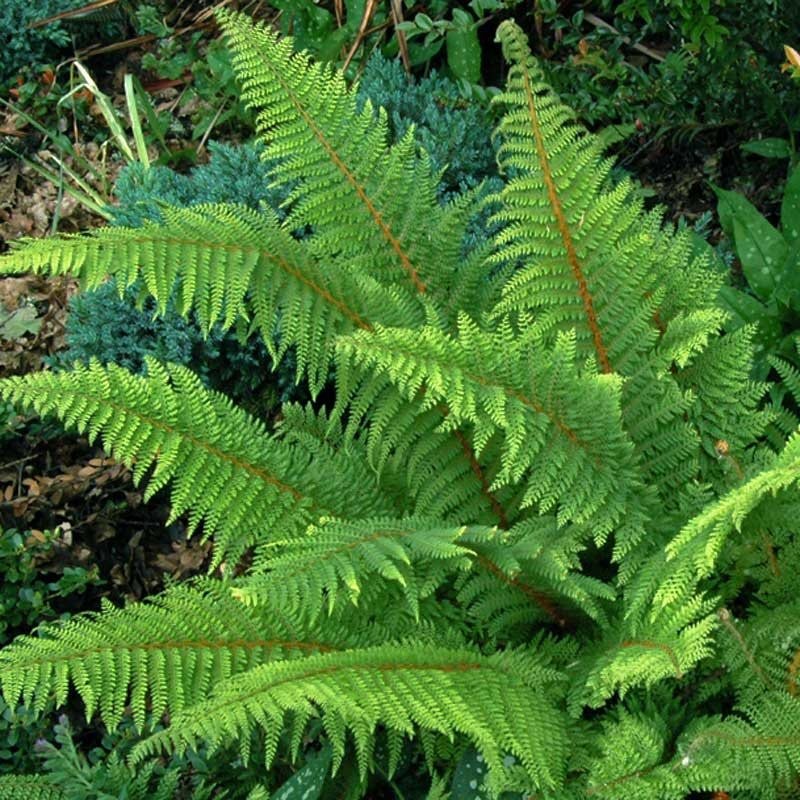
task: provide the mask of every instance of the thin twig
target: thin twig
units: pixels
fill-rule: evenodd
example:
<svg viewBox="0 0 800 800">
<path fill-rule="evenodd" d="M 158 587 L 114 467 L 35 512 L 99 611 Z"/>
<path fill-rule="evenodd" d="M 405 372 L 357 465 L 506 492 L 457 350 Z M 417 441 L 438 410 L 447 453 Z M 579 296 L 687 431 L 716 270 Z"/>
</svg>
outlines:
<svg viewBox="0 0 800 800">
<path fill-rule="evenodd" d="M 228 101 L 226 99 L 219 108 L 217 112 L 203 135 L 197 149 L 198 155 L 204 148 L 207 140 L 218 119 L 227 105 Z"/>
<path fill-rule="evenodd" d="M 372 16 L 375 10 L 377 4 L 377 0 L 368 0 L 359 28 L 357 35 L 345 60 L 342 69 L 345 72 L 362 42 L 365 36 Z"/>
<path fill-rule="evenodd" d="M 405 34 L 399 27 L 403 20 L 402 0 L 391 0 L 391 12 L 395 28 L 395 33 L 397 37 L 402 62 L 407 73 L 411 72 L 408 46 Z"/>
<path fill-rule="evenodd" d="M 0 470 L 3 470 L 16 465 L 23 464 L 29 461 L 34 460 L 39 456 L 33 455 L 25 457 L 0 465 Z"/>
<path fill-rule="evenodd" d="M 599 17 L 591 13 L 584 13 L 584 19 L 597 28 L 601 28 L 610 31 L 620 38 L 625 44 L 659 62 L 665 61 L 665 56 L 639 43 L 633 42 L 629 37 L 622 35 L 620 31 L 610 24 Z"/>
</svg>

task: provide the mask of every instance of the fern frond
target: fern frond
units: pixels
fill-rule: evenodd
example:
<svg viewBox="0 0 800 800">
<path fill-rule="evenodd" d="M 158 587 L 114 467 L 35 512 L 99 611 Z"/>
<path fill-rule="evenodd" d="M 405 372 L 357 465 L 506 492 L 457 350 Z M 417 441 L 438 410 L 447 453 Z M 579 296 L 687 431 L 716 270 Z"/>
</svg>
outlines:
<svg viewBox="0 0 800 800">
<path fill-rule="evenodd" d="M 289 188 L 287 228 L 293 230 L 311 226 L 315 251 L 328 256 L 334 254 L 381 281 L 400 283 L 416 293 L 426 292 L 431 270 L 453 272 L 457 266 L 462 231 L 449 231 L 436 197 L 436 178 L 427 156 L 417 158 L 412 130 L 393 147 L 388 147 L 387 117 L 382 108 L 376 117 L 369 102 L 358 114 L 355 94 L 347 89 L 342 73 L 311 62 L 307 53 L 292 54 L 292 39 L 279 37 L 264 24 L 255 25 L 246 17 L 220 8 L 216 15 L 234 51 L 234 67 L 243 89 L 243 99 L 256 113 L 256 128 L 265 145 L 265 157 L 275 161 L 274 180 Z M 449 251 L 452 255 L 447 265 L 438 260 Z M 450 244 L 443 248 L 442 235 Z"/>
<path fill-rule="evenodd" d="M 737 709 L 738 713 L 722 719 L 700 719 L 691 724 L 677 742 L 681 766 L 688 773 L 690 786 L 698 791 L 712 791 L 717 790 L 751 792 L 758 798 L 791 797 L 796 789 L 800 770 L 800 700 L 782 692 L 765 692 L 758 701 Z"/>
<path fill-rule="evenodd" d="M 354 735 L 361 772 L 365 771 L 373 747 L 375 728 L 379 723 L 400 734 L 409 735 L 418 727 L 448 735 L 461 734 L 470 738 L 485 757 L 490 770 L 503 771 L 503 757 L 510 754 L 518 758 L 538 786 L 552 789 L 563 781 L 567 745 L 565 720 L 553 703 L 546 688 L 558 675 L 529 655 L 509 652 L 486 657 L 469 650 L 456 651 L 433 646 L 388 645 L 379 647 L 310 657 L 301 663 L 288 662 L 265 665 L 221 685 L 210 700 L 174 717 L 170 728 L 138 745 L 133 754 L 136 761 L 167 748 L 183 748 L 200 738 L 215 748 L 229 739 L 241 739 L 255 728 L 264 728 L 273 741 L 275 728 L 281 728 L 288 711 L 306 720 L 319 709 L 322 723 L 334 750 L 334 765 L 341 761 L 348 729 Z M 268 764 L 274 752 L 273 746 L 267 754 Z"/>
<path fill-rule="evenodd" d="M 748 518 L 767 497 L 796 485 L 800 479 L 800 432 L 796 432 L 788 442 L 782 453 L 767 468 L 760 471 L 743 484 L 727 493 L 688 522 L 667 546 L 667 563 L 663 572 L 653 602 L 656 610 L 681 601 L 691 595 L 698 582 L 711 573 L 728 538 L 735 531 L 741 531 Z"/>
<path fill-rule="evenodd" d="M 46 777 L 30 775 L 8 775 L 0 775 L 0 800 L 68 800 L 67 796 L 56 787 Z"/>
<path fill-rule="evenodd" d="M 584 549 L 587 532 L 574 526 L 559 527 L 555 516 L 535 516 L 516 525 L 503 536 L 476 542 L 473 546 L 476 553 L 476 568 L 460 575 L 457 585 L 459 600 L 476 619 L 486 624 L 491 635 L 506 638 L 544 619 L 555 621 L 562 629 L 574 622 L 574 617 L 587 615 L 601 624 L 607 624 L 605 606 L 615 598 L 615 591 L 606 583 L 581 573 L 577 554 Z"/>
<path fill-rule="evenodd" d="M 745 456 L 746 450 L 763 432 L 772 415 L 771 410 L 759 408 L 767 384 L 751 381 L 747 366 L 753 361 L 753 328 L 741 328 L 722 337 L 715 337 L 687 368 L 677 375 L 678 383 L 692 392 L 695 401 L 689 415 L 704 445 L 701 450 L 703 471 L 707 478 L 728 476 L 722 485 L 730 485 L 731 475 L 736 481 L 741 479 L 735 464 L 729 459 L 720 459 L 717 450 L 719 442 L 724 442 L 726 451 L 740 462 Z"/>
<path fill-rule="evenodd" d="M 368 410 L 379 421 L 384 409 L 374 409 L 363 400 L 370 397 L 372 375 L 387 375 L 408 401 L 415 401 L 422 409 L 445 403 L 449 412 L 440 426 L 445 430 L 469 424 L 474 430 L 472 436 L 478 458 L 495 436 L 501 437 L 500 467 L 490 489 L 527 481 L 522 506 L 537 504 L 542 513 L 556 507 L 560 524 L 592 520 L 597 537 L 611 530 L 626 508 L 626 490 L 637 481 L 630 467 L 632 450 L 620 426 L 620 383 L 615 377 L 579 373 L 575 366 L 574 339 L 564 336 L 549 353 L 525 337 L 517 337 L 507 323 L 494 333 L 485 333 L 463 313 L 459 320 L 459 338 L 452 339 L 433 327 L 419 330 L 378 328 L 366 337 L 357 335 L 339 340 L 339 349 L 343 356 L 336 375 L 339 405 L 350 404 L 351 419 L 360 420 Z"/>
<path fill-rule="evenodd" d="M 769 360 L 780 377 L 782 385 L 787 389 L 796 403 L 800 406 L 800 370 L 795 366 L 789 362 L 781 358 L 774 357 Z M 800 354 L 800 338 L 797 339 L 796 347 L 799 356 Z"/>
<path fill-rule="evenodd" d="M 598 708 L 617 692 L 622 698 L 635 687 L 649 688 L 666 678 L 682 681 L 690 670 L 713 652 L 713 634 L 717 621 L 712 613 L 713 603 L 699 595 L 660 616 L 656 622 L 644 625 L 631 624 L 626 621 L 608 628 L 603 639 L 586 651 L 576 665 L 569 692 L 569 707 L 577 714 L 582 706 Z"/>
<path fill-rule="evenodd" d="M 669 730 L 662 720 L 653 714 L 633 713 L 624 708 L 611 719 L 606 720 L 599 738 L 601 753 L 592 763 L 585 785 L 575 794 L 580 797 L 590 796 L 599 800 L 627 800 L 632 797 L 641 800 L 682 800 L 686 795 L 685 776 L 663 763 L 669 748 Z"/>
<path fill-rule="evenodd" d="M 524 34 L 513 22 L 503 22 L 496 33 L 511 66 L 506 89 L 495 100 L 507 110 L 496 133 L 500 141 L 498 161 L 502 169 L 516 172 L 498 197 L 503 204 L 495 219 L 505 226 L 496 239 L 499 248 L 495 258 L 500 262 L 522 260 L 526 267 L 508 283 L 497 313 L 526 309 L 536 311 L 536 324 L 542 331 L 576 329 L 580 347 L 592 352 L 600 370 L 607 373 L 618 370 L 617 360 L 628 353 L 629 345 L 642 348 L 656 339 L 646 299 L 659 293 L 658 276 L 640 255 L 655 244 L 649 230 L 636 241 L 630 240 L 641 216 L 642 202 L 635 196 L 630 181 L 624 180 L 610 192 L 604 190 L 613 162 L 602 155 L 602 144 L 573 123 L 574 117 L 546 85 L 542 73 L 530 53 Z"/>
<path fill-rule="evenodd" d="M 532 329 L 532 335 L 549 342 L 565 331 L 575 331 L 579 356 L 596 362 L 600 371 L 625 376 L 621 404 L 625 429 L 634 447 L 641 481 L 659 493 L 662 504 L 679 504 L 682 489 L 696 475 L 701 443 L 709 450 L 709 435 L 751 443 L 765 422 L 756 413 L 742 413 L 742 404 L 754 412 L 753 397 L 764 392 L 747 379 L 747 365 L 751 354 L 745 341 L 726 342 L 717 335 L 724 319 L 716 300 L 720 280 L 693 249 L 689 233 L 675 233 L 663 227 L 660 211 L 646 213 L 631 181 L 611 181 L 612 160 L 604 158 L 599 140 L 574 123 L 574 116 L 549 89 L 520 29 L 509 20 L 498 27 L 498 35 L 511 66 L 507 88 L 496 100 L 506 111 L 497 132 L 500 164 L 511 176 L 497 198 L 500 208 L 494 219 L 504 227 L 495 238 L 497 248 L 489 263 L 522 265 L 506 285 L 493 314 L 498 320 L 509 316 Z M 641 523 L 615 538 L 615 558 L 627 576 L 640 564 Z M 698 375 L 719 370 L 718 390 L 705 397 L 698 389 Z M 642 503 L 645 518 L 660 514 L 647 496 Z"/>
<path fill-rule="evenodd" d="M 42 629 L 39 636 L 22 636 L 0 652 L 0 684 L 9 703 L 21 698 L 41 709 L 53 698 L 57 704 L 65 703 L 70 685 L 75 687 L 85 706 L 88 719 L 98 710 L 109 727 L 118 724 L 128 706 L 141 730 L 148 708 L 158 719 L 166 710 L 173 714 L 208 697 L 209 690 L 220 681 L 271 660 L 286 660 L 350 646 L 364 640 L 332 624 L 323 633 L 282 611 L 246 606 L 221 591 L 204 591 L 202 587 L 175 587 L 151 602 L 132 604 L 124 608 L 106 607 L 102 613 L 84 616 Z"/>
<path fill-rule="evenodd" d="M 405 488 L 403 494 L 415 515 L 449 519 L 463 523 L 498 524 L 506 528 L 518 510 L 519 500 L 511 490 L 491 488 L 492 478 L 486 462 L 500 463 L 493 452 L 491 458 L 479 458 L 475 452 L 467 432 L 457 429 L 444 429 L 443 422 L 448 417 L 448 408 L 440 405 L 427 410 L 395 385 L 389 375 L 372 373 L 355 388 L 347 410 L 349 435 L 358 434 L 363 440 L 370 463 L 381 474 L 381 482 L 395 473 Z M 357 423 L 371 411 L 367 430 L 363 432 Z M 337 374 L 343 375 L 348 365 L 343 361 Z"/>
<path fill-rule="evenodd" d="M 372 514 L 390 511 L 392 507 L 354 459 L 345 453 L 305 452 L 268 435 L 264 425 L 236 407 L 223 395 L 206 389 L 189 369 L 147 359 L 148 376 L 136 376 L 115 365 L 77 365 L 70 372 L 33 374 L 0 382 L 0 395 L 41 414 L 54 414 L 68 427 L 87 433 L 91 441 L 101 435 L 106 450 L 121 461 L 134 464 L 134 478 L 138 483 L 153 466 L 146 492 L 148 497 L 172 481 L 172 519 L 189 510 L 191 530 L 203 521 L 206 536 L 216 536 L 215 565 L 226 555 L 235 560 L 251 544 L 303 531 L 308 523 L 323 515 Z M 347 491 L 329 481 L 332 474 L 353 476 Z"/>
<path fill-rule="evenodd" d="M 148 222 L 141 228 L 109 227 L 83 235 L 66 234 L 57 238 L 25 240 L 9 254 L 0 256 L 0 272 L 36 271 L 51 274 L 68 273 L 79 278 L 84 288 L 95 289 L 113 274 L 121 291 L 141 277 L 145 289 L 155 300 L 160 313 L 165 313 L 169 299 L 175 298 L 177 311 L 186 316 L 192 309 L 206 332 L 217 322 L 227 329 L 243 319 L 258 329 L 276 361 L 289 347 L 296 346 L 298 378 L 305 373 L 315 394 L 328 379 L 335 337 L 353 330 L 371 330 L 375 324 L 408 324 L 410 320 L 424 321 L 421 310 L 413 299 L 343 264 L 334 269 L 319 264 L 306 247 L 281 227 L 273 210 L 266 208 L 258 212 L 240 205 L 203 205 L 190 208 L 162 208 L 163 223 Z M 280 347 L 274 346 L 276 328 L 279 334 Z"/>
<path fill-rule="evenodd" d="M 471 567 L 473 553 L 469 546 L 477 541 L 492 538 L 496 533 L 492 528 L 456 527 L 439 521 L 415 518 L 387 519 L 352 520 L 324 520 L 308 529 L 302 537 L 274 543 L 275 554 L 264 548 L 254 568 L 254 572 L 267 574 L 241 579 L 234 590 L 234 596 L 246 603 L 288 609 L 293 613 L 307 615 L 313 622 L 324 609 L 330 614 L 343 599 L 357 606 L 365 582 L 378 579 L 398 585 L 413 615 L 418 619 L 420 599 L 430 596 L 452 574 Z"/>
</svg>

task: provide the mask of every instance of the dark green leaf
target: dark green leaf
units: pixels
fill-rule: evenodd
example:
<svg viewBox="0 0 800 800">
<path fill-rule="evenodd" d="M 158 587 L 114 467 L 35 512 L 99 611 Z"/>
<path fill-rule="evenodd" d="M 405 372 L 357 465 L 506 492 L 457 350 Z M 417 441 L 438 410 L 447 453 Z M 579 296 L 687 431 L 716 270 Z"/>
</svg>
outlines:
<svg viewBox="0 0 800 800">
<path fill-rule="evenodd" d="M 451 795 L 451 800 L 482 800 L 488 796 L 484 786 L 484 780 L 487 767 L 483 756 L 472 747 L 462 757 L 458 763 L 454 772 Z"/>
<path fill-rule="evenodd" d="M 331 762 L 332 754 L 331 747 L 327 747 L 308 758 L 304 766 L 300 769 L 273 794 L 273 800 L 289 800 L 293 798 L 303 798 L 303 800 L 316 800 L 320 797 Z"/>
<path fill-rule="evenodd" d="M 773 295 L 788 254 L 788 247 L 783 237 L 758 211 L 748 200 L 738 193 L 713 187 L 719 201 L 718 209 L 721 223 L 727 234 L 733 238 L 737 256 L 741 262 L 743 271 L 753 292 L 760 298 L 766 301 Z"/>
<path fill-rule="evenodd" d="M 422 45 L 409 42 L 409 58 L 411 66 L 417 66 L 424 63 L 434 57 L 440 50 L 443 44 L 442 38 L 437 38 L 434 42 L 428 45 Z"/>
<path fill-rule="evenodd" d="M 489 794 L 485 786 L 485 779 L 487 771 L 486 760 L 474 748 L 470 748 L 462 757 L 456 766 L 453 777 L 450 800 L 488 800 Z M 519 793 L 503 792 L 500 796 L 500 800 L 523 800 Z"/>
<path fill-rule="evenodd" d="M 791 157 L 792 153 L 790 145 L 786 139 L 780 138 L 763 138 L 765 139 L 752 140 L 740 146 L 742 150 L 767 158 L 787 158 Z"/>
<path fill-rule="evenodd" d="M 433 28 L 433 22 L 430 17 L 422 13 L 418 13 L 415 17 L 414 21 L 417 27 L 426 32 L 430 32 Z"/>
<path fill-rule="evenodd" d="M 723 309 L 729 313 L 730 319 L 726 327 L 731 332 L 745 325 L 754 324 L 766 316 L 767 311 L 764 304 L 752 296 L 733 287 L 727 285 L 720 288 L 719 301 Z"/>
<path fill-rule="evenodd" d="M 793 244 L 785 263 L 783 270 L 779 277 L 776 288 L 776 298 L 783 304 L 796 310 L 800 310 L 800 239 Z"/>
<path fill-rule="evenodd" d="M 800 241 L 800 167 L 796 167 L 788 180 L 784 192 L 781 209 L 781 223 L 783 236 L 787 243 L 793 245 Z"/>
<path fill-rule="evenodd" d="M 447 34 L 446 40 L 448 65 L 456 78 L 463 79 L 472 84 L 479 83 L 481 78 L 481 50 L 476 27 L 450 30 Z"/>
</svg>

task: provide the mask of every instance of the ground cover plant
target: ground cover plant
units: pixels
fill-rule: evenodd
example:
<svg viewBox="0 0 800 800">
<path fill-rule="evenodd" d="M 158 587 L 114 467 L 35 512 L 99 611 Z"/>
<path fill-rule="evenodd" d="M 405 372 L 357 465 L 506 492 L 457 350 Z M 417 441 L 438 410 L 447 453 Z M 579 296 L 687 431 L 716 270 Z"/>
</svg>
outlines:
<svg viewBox="0 0 800 800">
<path fill-rule="evenodd" d="M 262 789 L 280 797 L 403 797 L 684 798 L 694 791 L 769 799 L 797 794 L 800 759 L 800 630 L 795 585 L 800 437 L 776 443 L 764 437 L 772 412 L 759 409 L 767 386 L 750 378 L 754 331 L 747 327 L 723 335 L 722 281 L 687 232 L 676 233 L 648 210 L 630 179 L 610 181 L 611 161 L 549 89 L 519 27 L 507 21 L 497 31 L 510 67 L 494 141 L 505 184 L 492 199 L 494 234 L 464 254 L 463 237 L 481 207 L 477 190 L 441 204 L 429 156 L 415 146 L 413 129 L 389 146 L 386 114 L 358 102 L 340 74 L 293 53 L 292 43 L 232 12 L 219 11 L 246 102 L 253 108 L 275 185 L 288 191 L 285 217 L 230 204 L 163 209 L 161 221 L 27 243 L 0 258 L 0 270 L 75 274 L 90 289 L 113 276 L 121 288 L 139 281 L 162 312 L 171 300 L 208 330 L 216 323 L 261 337 L 277 361 L 292 347 L 298 376 L 317 399 L 334 368 L 335 395 L 328 404 L 286 405 L 274 431 L 204 385 L 188 368 L 148 358 L 146 376 L 97 362 L 0 381 L 1 396 L 97 438 L 154 491 L 170 484 L 173 508 L 214 539 L 213 576 L 168 589 L 160 598 L 43 628 L 0 651 L 0 683 L 9 703 L 21 698 L 33 709 L 67 701 L 72 691 L 109 727 L 131 718 L 143 736 L 129 756 L 135 766 L 165 753 L 236 747 L 240 764 L 262 764 Z M 4 779 L 3 791 L 30 797 L 33 777 Z"/>
</svg>

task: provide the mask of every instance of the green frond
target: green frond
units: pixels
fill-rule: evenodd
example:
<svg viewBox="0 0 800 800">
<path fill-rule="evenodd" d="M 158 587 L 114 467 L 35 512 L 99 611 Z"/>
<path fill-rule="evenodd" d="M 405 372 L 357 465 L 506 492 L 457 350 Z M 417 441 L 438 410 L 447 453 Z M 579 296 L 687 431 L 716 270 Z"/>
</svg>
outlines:
<svg viewBox="0 0 800 800">
<path fill-rule="evenodd" d="M 740 479 L 737 469 L 730 459 L 719 459 L 717 449 L 719 441 L 725 442 L 727 451 L 739 462 L 746 458 L 746 450 L 763 432 L 772 415 L 769 410 L 760 410 L 759 406 L 766 390 L 766 384 L 752 381 L 749 375 L 753 354 L 753 329 L 741 328 L 722 337 L 717 337 L 676 377 L 680 385 L 693 394 L 694 402 L 689 414 L 691 420 L 701 438 L 704 473 L 707 477 L 728 476 L 726 483 Z"/>
<path fill-rule="evenodd" d="M 585 783 L 576 788 L 575 798 L 590 796 L 606 800 L 682 800 L 690 796 L 720 792 L 730 796 L 763 800 L 794 797 L 800 764 L 799 704 L 788 696 L 773 692 L 762 697 L 760 703 L 743 707 L 725 718 L 700 718 L 693 721 L 679 735 L 675 746 L 671 740 L 671 733 L 657 716 L 623 711 L 604 724 L 600 738 L 601 754 L 593 761 Z"/>
<path fill-rule="evenodd" d="M 277 361 L 289 347 L 296 346 L 298 378 L 306 374 L 315 394 L 328 379 L 336 336 L 356 330 L 369 330 L 376 324 L 404 324 L 425 319 L 417 303 L 396 288 L 386 287 L 346 263 L 332 269 L 316 260 L 306 245 L 294 239 L 278 222 L 273 210 L 265 208 L 258 212 L 240 205 L 203 205 L 190 208 L 162 208 L 163 223 L 148 222 L 141 228 L 110 227 L 98 229 L 88 234 L 23 240 L 8 254 L 0 256 L 0 272 L 33 271 L 77 276 L 85 288 L 94 289 L 112 275 L 116 277 L 120 292 L 139 278 L 162 314 L 173 296 L 182 315 L 193 309 L 206 332 L 217 322 L 228 328 L 243 320 L 259 331 Z M 274 345 L 276 329 L 281 345 Z"/>
<path fill-rule="evenodd" d="M 800 700 L 781 691 L 765 692 L 758 701 L 738 709 L 736 713 L 722 719 L 698 719 L 690 725 L 677 742 L 679 766 L 687 772 L 687 783 L 697 791 L 752 792 L 755 798 L 791 797 L 796 790 L 800 769 Z"/>
<path fill-rule="evenodd" d="M 38 636 L 21 636 L 0 652 L 0 685 L 9 703 L 20 699 L 41 709 L 52 699 L 59 705 L 65 703 L 70 686 L 74 686 L 85 705 L 87 720 L 98 710 L 109 727 L 118 724 L 128 706 L 141 730 L 147 709 L 158 719 L 166 710 L 172 714 L 208 698 L 209 691 L 220 681 L 269 661 L 294 659 L 350 646 L 362 640 L 332 624 L 321 633 L 284 611 L 245 606 L 223 591 L 204 591 L 202 587 L 175 587 L 151 602 L 132 604 L 124 608 L 107 607 L 102 613 L 84 616 L 43 628 Z"/>
<path fill-rule="evenodd" d="M 497 524 L 505 527 L 518 511 L 519 500 L 512 488 L 491 489 L 492 476 L 486 464 L 500 462 L 491 446 L 487 447 L 487 458 L 478 458 L 467 434 L 460 429 L 445 429 L 443 423 L 448 414 L 446 406 L 426 409 L 396 386 L 389 375 L 372 373 L 358 387 L 347 409 L 349 438 L 359 435 L 364 443 L 369 461 L 380 474 L 382 484 L 391 481 L 403 486 L 402 494 L 412 513 L 464 523 Z M 369 421 L 365 430 L 359 424 L 368 413 Z M 348 364 L 342 363 L 337 374 L 343 375 Z"/>
<path fill-rule="evenodd" d="M 432 327 L 415 330 L 377 328 L 371 335 L 355 335 L 338 341 L 342 356 L 336 376 L 339 406 L 350 405 L 351 420 L 369 414 L 378 420 L 385 409 L 369 407 L 362 396 L 369 398 L 371 376 L 386 374 L 408 401 L 414 401 L 423 409 L 447 404 L 448 413 L 440 427 L 446 431 L 469 425 L 478 458 L 495 436 L 501 437 L 500 464 L 489 489 L 525 482 L 524 507 L 536 504 L 542 513 L 556 507 L 559 523 L 593 521 L 595 537 L 611 530 L 627 508 L 626 489 L 637 482 L 630 465 L 632 452 L 620 424 L 620 383 L 616 377 L 577 372 L 573 337 L 562 336 L 551 351 L 545 350 L 528 337 L 517 336 L 507 323 L 491 334 L 483 331 L 463 313 L 459 319 L 459 336 L 456 340 Z"/>
<path fill-rule="evenodd" d="M 671 379 L 658 379 L 658 365 L 643 364 L 641 369 L 626 378 L 623 388 L 622 410 L 624 427 L 633 442 L 637 452 L 643 481 L 657 489 L 660 501 L 670 508 L 680 503 L 685 488 L 696 476 L 699 464 L 700 437 L 689 417 L 695 397 L 688 391 L 682 390 L 676 381 Z M 617 552 L 619 559 L 626 553 L 627 548 L 620 543 Z M 662 367 L 662 375 L 669 374 L 669 363 Z"/>
<path fill-rule="evenodd" d="M 654 614 L 668 605 L 683 601 L 692 594 L 698 582 L 711 573 L 729 536 L 736 531 L 741 531 L 749 518 L 766 498 L 796 485 L 800 479 L 800 432 L 796 432 L 788 442 L 782 453 L 765 469 L 759 471 L 747 481 L 707 506 L 703 511 L 688 522 L 667 546 L 667 564 L 660 577 L 659 586 L 654 598 Z"/>
<path fill-rule="evenodd" d="M 58 789 L 46 777 L 29 775 L 0 775 L 0 800 L 69 800 L 67 796 Z"/>
<path fill-rule="evenodd" d="M 349 602 L 357 606 L 365 583 L 378 580 L 396 584 L 414 616 L 419 618 L 419 601 L 437 590 L 448 576 L 471 567 L 473 552 L 470 547 L 474 542 L 492 538 L 496 532 L 491 528 L 458 527 L 434 520 L 414 518 L 380 518 L 352 521 L 324 520 L 308 529 L 301 537 L 274 543 L 274 554 L 265 548 L 254 567 L 256 573 L 267 573 L 239 580 L 233 594 L 245 603 L 288 609 L 295 614 L 307 615 L 313 622 L 324 609 L 330 614 L 340 602 Z M 381 590 L 385 593 L 389 587 L 385 583 Z"/>
<path fill-rule="evenodd" d="M 506 110 L 497 132 L 499 141 L 498 162 L 504 171 L 514 170 L 514 176 L 500 193 L 501 208 L 495 220 L 505 226 L 497 238 L 497 262 L 521 261 L 525 267 L 507 285 L 496 313 L 524 310 L 536 311 L 536 327 L 542 332 L 576 329 L 580 350 L 592 354 L 602 372 L 621 371 L 617 362 L 654 343 L 656 332 L 647 298 L 656 298 L 661 290 L 659 274 L 641 254 L 660 247 L 651 225 L 641 225 L 642 203 L 634 194 L 631 182 L 623 179 L 613 190 L 606 187 L 613 162 L 603 157 L 602 144 L 574 123 L 574 116 L 545 84 L 543 74 L 530 53 L 524 34 L 513 22 L 503 22 L 496 33 L 511 66 L 506 89 L 494 100 Z"/>
<path fill-rule="evenodd" d="M 254 25 L 248 17 L 220 9 L 216 15 L 234 53 L 233 62 L 246 104 L 256 111 L 256 128 L 265 145 L 265 157 L 275 161 L 274 181 L 289 188 L 287 229 L 293 230 L 311 226 L 315 252 L 351 263 L 355 269 L 383 281 L 401 284 L 416 293 L 425 293 L 431 273 L 455 271 L 463 230 L 449 227 L 436 198 L 436 178 L 427 156 L 417 157 L 412 130 L 397 144 L 389 148 L 387 118 L 382 108 L 376 116 L 369 102 L 358 114 L 355 93 L 348 90 L 342 73 L 312 62 L 306 53 L 293 54 L 292 39 L 280 37 L 264 24 Z"/>
<path fill-rule="evenodd" d="M 318 713 L 334 751 L 334 764 L 341 762 L 347 730 L 354 736 L 361 771 L 365 773 L 374 742 L 375 727 L 380 724 L 403 735 L 411 735 L 417 727 L 451 736 L 460 734 L 469 738 L 486 759 L 489 769 L 502 773 L 504 756 L 512 755 L 519 760 L 539 788 L 556 788 L 563 780 L 567 747 L 565 719 L 554 705 L 547 688 L 558 675 L 529 655 L 509 652 L 485 657 L 471 650 L 456 651 L 434 646 L 386 645 L 381 647 L 308 657 L 301 662 L 287 662 L 265 665 L 220 685 L 210 700 L 174 717 L 169 729 L 148 739 L 133 751 L 136 761 L 169 748 L 183 748 L 199 739 L 216 748 L 227 740 L 243 738 L 256 727 L 271 731 L 282 726 L 288 711 L 305 720 Z M 271 747 L 267 754 L 268 764 L 275 751 Z"/>
<path fill-rule="evenodd" d="M 601 800 L 684 800 L 687 791 L 682 774 L 662 764 L 669 752 L 670 743 L 669 738 L 670 732 L 662 720 L 656 717 L 622 709 L 614 718 L 606 720 L 599 738 L 600 754 L 593 761 L 585 782 L 578 795 L 595 797 Z"/>
<path fill-rule="evenodd" d="M 765 420 L 754 409 L 764 389 L 751 383 L 746 376 L 752 353 L 746 337 L 718 337 L 725 316 L 716 303 L 720 278 L 694 250 L 689 233 L 675 233 L 664 226 L 660 211 L 646 213 L 629 180 L 611 181 L 612 160 L 604 158 L 600 141 L 575 124 L 573 115 L 549 89 L 520 29 L 512 21 L 500 24 L 497 35 L 511 64 L 507 89 L 496 98 L 505 112 L 497 132 L 500 166 L 511 175 L 496 199 L 500 209 L 494 219 L 502 225 L 490 264 L 516 263 L 521 266 L 507 283 L 493 313 L 499 320 L 510 316 L 542 341 L 552 341 L 563 331 L 575 331 L 579 358 L 591 358 L 601 372 L 624 376 L 621 405 L 625 431 L 633 446 L 641 481 L 656 491 L 662 504 L 680 504 L 682 489 L 696 476 L 703 444 L 708 452 L 718 438 L 748 445 L 762 432 Z M 615 538 L 615 559 L 628 574 L 640 562 L 641 523 Z M 642 498 L 643 519 L 659 514 L 651 496 Z"/>
<path fill-rule="evenodd" d="M 792 599 L 780 605 L 761 605 L 754 607 L 745 619 L 738 620 L 725 608 L 719 614 L 724 620 L 718 635 L 720 646 L 719 657 L 733 677 L 736 697 L 740 705 L 756 702 L 765 690 L 781 690 L 796 698 L 800 697 L 800 603 L 796 598 L 796 582 L 793 575 L 786 581 L 791 587 Z"/>
<path fill-rule="evenodd" d="M 587 616 L 602 624 L 607 624 L 605 606 L 617 596 L 614 589 L 605 583 L 580 572 L 581 565 L 577 555 L 584 549 L 587 532 L 574 526 L 559 527 L 555 516 L 535 516 L 516 525 L 502 536 L 475 543 L 476 568 L 459 576 L 457 587 L 459 600 L 476 619 L 487 625 L 491 634 L 502 638 L 513 637 L 514 632 L 529 630 L 533 623 L 554 622 L 563 628 L 570 627 L 579 618 Z"/>
<path fill-rule="evenodd" d="M 783 359 L 775 357 L 770 359 L 770 362 L 780 377 L 782 385 L 787 389 L 796 403 L 800 405 L 800 371 L 794 365 Z M 796 342 L 796 349 L 799 356 L 800 354 L 800 336 Z"/>
<path fill-rule="evenodd" d="M 713 604 L 701 596 L 696 596 L 668 613 L 663 613 L 656 622 L 640 625 L 623 623 L 608 628 L 603 639 L 586 651 L 576 664 L 569 691 L 569 707 L 576 716 L 583 706 L 598 708 L 617 692 L 621 698 L 636 687 L 650 688 L 655 684 L 668 678 L 681 682 L 690 670 L 713 653 L 713 634 L 717 621 L 712 612 Z"/>
<path fill-rule="evenodd" d="M 226 556 L 235 560 L 248 546 L 303 531 L 308 523 L 324 515 L 371 514 L 389 511 L 392 505 L 382 499 L 374 480 L 364 482 L 364 471 L 344 452 L 335 453 L 321 449 L 313 453 L 289 445 L 268 434 L 263 424 L 234 406 L 224 395 L 206 389 L 189 369 L 147 360 L 148 376 L 136 376 L 115 365 L 76 365 L 70 372 L 33 374 L 0 382 L 0 395 L 26 408 L 57 416 L 67 427 L 89 435 L 90 441 L 102 435 L 104 447 L 113 456 L 134 466 L 134 478 L 139 482 L 153 466 L 146 493 L 148 497 L 172 481 L 172 518 L 189 511 L 191 529 L 203 522 L 206 536 L 216 536 L 215 565 Z M 355 478 L 346 491 L 329 479 L 331 475 L 351 475 Z"/>
</svg>

